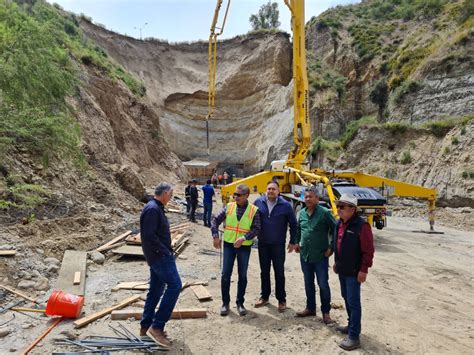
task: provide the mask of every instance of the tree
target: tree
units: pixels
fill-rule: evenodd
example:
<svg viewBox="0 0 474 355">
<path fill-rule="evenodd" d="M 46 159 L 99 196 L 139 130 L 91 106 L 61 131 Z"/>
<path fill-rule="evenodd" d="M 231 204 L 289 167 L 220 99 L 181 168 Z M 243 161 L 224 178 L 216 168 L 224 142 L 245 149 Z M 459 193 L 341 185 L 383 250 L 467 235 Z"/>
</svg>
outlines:
<svg viewBox="0 0 474 355">
<path fill-rule="evenodd" d="M 262 29 L 277 29 L 280 25 L 279 18 L 279 14 L 278 3 L 269 1 L 267 3 L 262 5 L 259 10 L 257 14 L 252 14 L 249 19 L 251 25 L 254 31 Z"/>
<path fill-rule="evenodd" d="M 383 115 L 386 105 L 388 101 L 389 93 L 388 85 L 385 79 L 380 79 L 376 84 L 372 90 L 369 95 L 371 100 L 374 104 L 378 105 L 378 118 L 379 122 L 385 121 Z"/>
</svg>

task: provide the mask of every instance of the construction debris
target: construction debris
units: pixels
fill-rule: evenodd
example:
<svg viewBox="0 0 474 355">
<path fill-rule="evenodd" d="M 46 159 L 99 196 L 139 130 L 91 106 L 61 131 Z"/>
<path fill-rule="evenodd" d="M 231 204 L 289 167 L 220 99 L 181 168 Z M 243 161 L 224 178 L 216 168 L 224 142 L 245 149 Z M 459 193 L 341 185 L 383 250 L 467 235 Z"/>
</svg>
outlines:
<svg viewBox="0 0 474 355">
<path fill-rule="evenodd" d="M 151 340 L 143 340 L 136 336 L 123 325 L 119 324 L 119 329 L 109 325 L 110 328 L 116 333 L 117 337 L 103 336 L 89 336 L 82 340 L 75 340 L 65 339 L 55 342 L 59 345 L 74 345 L 83 349 L 88 349 L 82 353 L 93 353 L 108 354 L 113 351 L 122 351 L 139 350 L 151 353 L 158 350 L 164 350 L 158 344 Z M 63 352 L 56 352 L 52 354 L 67 354 Z"/>
<path fill-rule="evenodd" d="M 171 318 L 174 319 L 184 319 L 207 318 L 207 310 L 204 308 L 198 308 L 194 309 L 177 309 L 173 310 Z M 111 320 L 126 320 L 132 318 L 136 320 L 140 320 L 143 313 L 143 309 L 138 309 L 134 310 L 116 310 L 111 313 Z"/>
<path fill-rule="evenodd" d="M 200 302 L 212 300 L 212 296 L 206 288 L 202 285 L 193 285 L 195 286 L 191 286 L 191 289 L 194 293 Z"/>
<path fill-rule="evenodd" d="M 79 328 L 84 326 L 110 313 L 115 310 L 120 309 L 126 306 L 131 303 L 133 303 L 141 299 L 141 295 L 135 295 L 125 299 L 119 303 L 113 306 L 100 311 L 88 316 L 82 318 L 73 322 L 75 328 Z"/>
<path fill-rule="evenodd" d="M 81 296 L 85 296 L 85 285 L 87 262 L 87 252 L 83 251 L 66 250 L 64 254 L 61 266 L 55 288 L 64 292 L 75 295 Z M 77 280 L 77 277 L 79 271 L 79 277 Z"/>
<path fill-rule="evenodd" d="M 0 256 L 14 256 L 16 254 L 16 250 L 0 250 Z"/>
<path fill-rule="evenodd" d="M 130 230 L 126 232 L 113 239 L 101 246 L 96 249 L 96 251 L 101 252 L 107 250 L 109 250 L 109 247 L 121 241 L 131 234 L 132 234 L 132 231 Z"/>
<path fill-rule="evenodd" d="M 34 299 L 15 289 L 7 286 L 3 285 L 0 284 L 0 288 L 1 288 L 14 294 L 21 297 L 34 303 L 39 304 L 36 299 Z"/>
</svg>

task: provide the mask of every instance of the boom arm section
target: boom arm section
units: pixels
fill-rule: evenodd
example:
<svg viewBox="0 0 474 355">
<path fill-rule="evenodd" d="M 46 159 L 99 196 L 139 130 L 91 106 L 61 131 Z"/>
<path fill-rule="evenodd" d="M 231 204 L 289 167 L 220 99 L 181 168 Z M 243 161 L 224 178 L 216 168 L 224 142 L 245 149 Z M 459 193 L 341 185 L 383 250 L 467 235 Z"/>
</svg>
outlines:
<svg viewBox="0 0 474 355">
<path fill-rule="evenodd" d="M 343 171 L 341 172 L 332 172 L 331 176 L 338 178 L 349 179 L 353 180 L 356 185 L 367 187 L 378 188 L 382 188 L 388 196 L 406 197 L 410 197 L 424 199 L 428 201 L 430 229 L 433 230 L 434 224 L 434 213 L 437 194 L 436 189 L 432 189 L 387 178 L 358 172 Z M 318 168 L 316 171 L 320 171 Z"/>
<path fill-rule="evenodd" d="M 293 77 L 294 125 L 293 132 L 295 147 L 289 154 L 286 164 L 294 168 L 299 169 L 303 168 L 306 161 L 306 159 L 311 143 L 311 135 L 309 117 L 308 100 L 308 89 L 307 68 L 305 42 L 305 29 L 304 0 L 285 0 L 285 3 L 291 11 L 292 17 L 291 21 L 292 25 L 293 39 Z"/>
</svg>

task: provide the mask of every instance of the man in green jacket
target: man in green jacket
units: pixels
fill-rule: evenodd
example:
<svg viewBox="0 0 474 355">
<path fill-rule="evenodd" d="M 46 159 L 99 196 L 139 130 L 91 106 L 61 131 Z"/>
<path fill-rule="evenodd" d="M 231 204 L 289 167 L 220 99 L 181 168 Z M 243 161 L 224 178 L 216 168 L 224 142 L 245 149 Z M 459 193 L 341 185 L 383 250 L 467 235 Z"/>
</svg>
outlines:
<svg viewBox="0 0 474 355">
<path fill-rule="evenodd" d="M 296 240 L 289 242 L 294 245 L 293 250 L 300 253 L 301 267 L 303 272 L 304 278 L 306 298 L 306 308 L 302 311 L 297 313 L 297 317 L 316 316 L 316 303 L 314 278 L 316 277 L 320 293 L 321 309 L 323 316 L 323 322 L 327 324 L 332 322 L 329 314 L 330 310 L 331 295 L 328 280 L 328 259 L 332 254 L 332 238 L 336 222 L 333 216 L 329 210 L 319 205 L 319 195 L 316 186 L 312 186 L 307 188 L 304 195 L 306 207 L 302 209 L 299 216 Z"/>
</svg>

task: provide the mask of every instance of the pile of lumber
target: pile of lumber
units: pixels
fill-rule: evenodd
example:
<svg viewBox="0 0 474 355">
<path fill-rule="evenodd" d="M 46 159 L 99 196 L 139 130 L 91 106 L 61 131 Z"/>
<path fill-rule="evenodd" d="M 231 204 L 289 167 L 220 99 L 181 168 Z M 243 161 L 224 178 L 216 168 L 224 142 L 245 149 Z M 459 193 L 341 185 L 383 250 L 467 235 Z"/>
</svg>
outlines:
<svg viewBox="0 0 474 355">
<path fill-rule="evenodd" d="M 141 238 L 140 234 L 133 234 L 132 231 L 127 231 L 96 249 L 99 252 L 110 250 L 115 254 L 122 255 L 143 256 L 143 252 L 141 246 Z M 189 222 L 173 224 L 170 227 L 173 249 L 176 256 L 182 252 L 186 246 L 189 240 L 188 233 L 191 226 Z"/>
</svg>

